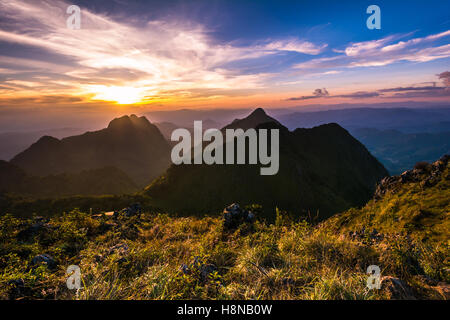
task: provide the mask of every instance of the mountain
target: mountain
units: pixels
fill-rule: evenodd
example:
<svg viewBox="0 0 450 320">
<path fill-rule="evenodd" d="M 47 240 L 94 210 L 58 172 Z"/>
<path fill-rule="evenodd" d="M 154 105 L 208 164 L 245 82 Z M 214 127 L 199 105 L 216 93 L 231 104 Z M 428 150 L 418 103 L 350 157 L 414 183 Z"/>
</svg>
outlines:
<svg viewBox="0 0 450 320">
<path fill-rule="evenodd" d="M 265 111 L 261 108 L 256 108 L 250 115 L 245 118 L 241 119 L 236 119 L 230 124 L 224 127 L 223 129 L 237 129 L 239 128 L 245 130 L 252 128 L 255 128 L 259 125 L 266 123 L 274 123 L 281 127 L 281 124 L 273 118 L 267 115 Z"/>
<path fill-rule="evenodd" d="M 260 165 L 171 165 L 168 170 L 145 189 L 145 194 L 151 196 L 156 205 L 169 211 L 184 213 L 216 213 L 230 203 L 237 202 L 244 204 L 261 204 L 267 213 L 272 215 L 276 206 L 293 212 L 298 215 L 318 214 L 323 218 L 352 206 L 362 205 L 372 196 L 376 183 L 388 174 L 384 167 L 372 156 L 363 145 L 337 124 L 328 124 L 310 129 L 297 129 L 291 132 L 277 121 L 271 118 L 262 109 L 258 109 L 246 118 L 235 121 L 224 128 L 253 127 L 257 129 L 280 129 L 280 166 L 278 174 L 270 176 L 260 176 Z"/>
<path fill-rule="evenodd" d="M 166 139 L 166 140 L 170 142 L 171 140 L 171 135 L 173 131 L 179 128 L 183 128 L 182 127 L 170 122 L 158 122 L 160 123 L 155 123 L 155 126 L 159 129 L 162 134 Z"/>
<path fill-rule="evenodd" d="M 52 174 L 71 173 L 78 173 L 84 170 L 98 169 L 111 166 L 122 170 L 140 186 L 144 186 L 163 172 L 168 166 L 170 162 L 170 146 L 156 126 L 152 124 L 144 117 L 139 117 L 132 115 L 114 119 L 110 122 L 107 128 L 97 131 L 85 133 L 81 135 L 64 138 L 60 140 L 49 136 L 45 136 L 41 138 L 27 149 L 14 157 L 10 162 L 23 169 L 29 174 L 37 176 L 44 176 Z"/>
<path fill-rule="evenodd" d="M 51 175 L 43 177 L 31 176 L 18 167 L 8 162 L 0 160 L 0 192 L 4 192 L 37 197 L 48 197 L 78 195 L 92 195 L 115 194 L 120 194 L 136 192 L 138 189 L 134 182 L 122 171 L 113 167 L 107 167 L 98 169 L 86 170 L 79 173 Z"/>
<path fill-rule="evenodd" d="M 350 131 L 351 134 L 365 145 L 369 150 L 388 170 L 392 174 L 399 174 L 411 167 L 416 163 L 422 161 L 430 162 L 440 157 L 445 154 L 450 154 L 450 131 L 445 132 L 427 133 L 404 133 L 397 130 L 381 130 L 373 128 L 359 128 Z"/>
<path fill-rule="evenodd" d="M 375 128 L 381 130 L 398 130 L 405 133 L 429 132 L 430 133 L 446 131 L 450 131 L 450 108 L 423 108 L 419 109 L 405 108 L 358 108 L 335 110 L 328 110 L 312 112 L 297 112 L 285 114 L 278 117 L 279 120 L 290 129 L 301 127 L 312 127 L 323 124 L 333 122 L 337 123 L 348 130 L 360 128 Z"/>
<path fill-rule="evenodd" d="M 27 148 L 41 137 L 45 135 L 51 135 L 58 138 L 61 138 L 82 133 L 84 130 L 77 128 L 62 128 L 58 129 L 50 129 L 38 131 L 26 132 L 6 132 L 0 133 L 0 159 L 9 160 L 20 152 Z"/>
<path fill-rule="evenodd" d="M 374 229 L 379 233 L 386 234 L 403 233 L 411 238 L 426 242 L 436 242 L 447 243 L 450 227 L 449 213 L 450 209 L 450 171 L 449 154 L 430 164 L 424 162 L 416 165 L 414 169 L 406 171 L 400 175 L 384 178 L 377 187 L 374 198 L 360 209 L 354 208 L 333 217 L 325 222 L 326 226 L 341 233 L 353 233 L 360 236 L 370 232 Z"/>
<path fill-rule="evenodd" d="M 183 128 L 188 129 L 193 135 L 193 122 L 186 126 L 177 125 L 177 124 L 170 122 L 157 122 L 159 123 L 154 123 L 158 128 L 166 139 L 171 143 L 171 135 L 173 131 L 179 128 Z M 219 128 L 220 124 L 210 119 L 205 119 L 207 120 L 202 120 L 202 130 L 204 131 L 211 128 Z"/>
</svg>

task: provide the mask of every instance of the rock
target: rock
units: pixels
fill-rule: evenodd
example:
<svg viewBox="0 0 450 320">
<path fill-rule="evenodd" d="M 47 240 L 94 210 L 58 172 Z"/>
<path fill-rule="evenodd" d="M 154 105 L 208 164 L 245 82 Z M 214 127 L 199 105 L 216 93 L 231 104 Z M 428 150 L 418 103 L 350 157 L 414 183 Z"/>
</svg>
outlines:
<svg viewBox="0 0 450 320">
<path fill-rule="evenodd" d="M 180 270 L 182 273 L 188 275 L 195 274 L 198 276 L 198 280 L 199 280 L 204 283 L 208 282 L 210 279 L 210 275 L 218 271 L 217 267 L 215 265 L 211 264 L 205 263 L 197 256 L 194 258 L 194 262 L 189 265 L 183 264 L 181 265 Z"/>
<path fill-rule="evenodd" d="M 226 207 L 223 211 L 223 222 L 224 228 L 228 230 L 237 228 L 241 224 L 245 222 L 248 223 L 253 223 L 255 219 L 255 214 L 244 209 L 241 209 L 239 205 L 234 203 Z"/>
<path fill-rule="evenodd" d="M 423 188 L 428 188 L 437 184 L 440 180 L 443 172 L 448 164 L 450 157 L 450 155 L 445 155 L 432 164 L 420 162 L 415 165 L 413 170 L 408 170 L 402 173 L 401 175 L 388 177 L 383 178 L 377 186 L 374 195 L 374 199 L 377 200 L 381 199 L 386 192 L 396 192 L 401 185 L 402 184 L 412 182 L 419 182 Z"/>
<path fill-rule="evenodd" d="M 36 256 L 32 259 L 31 264 L 33 267 L 33 268 L 37 267 L 41 265 L 47 265 L 47 266 L 50 270 L 54 270 L 56 268 L 57 264 L 57 263 L 50 255 L 46 254 L 41 254 Z"/>
<path fill-rule="evenodd" d="M 135 203 L 130 206 L 130 207 L 122 209 L 122 211 L 125 215 L 125 216 L 129 217 L 137 215 L 142 213 L 142 208 L 140 204 L 139 203 Z"/>
<path fill-rule="evenodd" d="M 397 278 L 390 276 L 385 276 L 381 278 L 381 289 L 386 291 L 390 299 L 406 299 L 411 300 L 411 299 L 415 300 L 413 293 L 412 288 L 403 281 Z"/>
<path fill-rule="evenodd" d="M 211 264 L 202 264 L 199 268 L 200 275 L 200 279 L 202 282 L 206 282 L 210 279 L 210 275 L 217 271 L 217 269 L 215 265 Z"/>
<path fill-rule="evenodd" d="M 31 225 L 24 224 L 24 226 L 28 226 L 26 228 L 20 231 L 17 235 L 18 240 L 23 241 L 30 241 L 40 234 L 48 232 L 54 228 L 43 219 L 45 218 L 40 217 L 36 217 L 35 216 L 34 221 Z"/>
</svg>

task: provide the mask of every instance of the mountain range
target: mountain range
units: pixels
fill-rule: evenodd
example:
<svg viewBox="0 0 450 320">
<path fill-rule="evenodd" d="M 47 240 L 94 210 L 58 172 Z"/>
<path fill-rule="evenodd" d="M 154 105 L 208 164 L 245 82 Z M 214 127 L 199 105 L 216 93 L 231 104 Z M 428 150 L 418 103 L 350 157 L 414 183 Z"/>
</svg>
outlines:
<svg viewBox="0 0 450 320">
<path fill-rule="evenodd" d="M 299 215 L 319 215 L 322 219 L 336 212 L 363 204 L 371 197 L 377 182 L 389 173 L 369 152 L 364 146 L 339 125 L 331 123 L 310 129 L 297 129 L 290 131 L 276 120 L 270 117 L 261 109 L 257 109 L 247 117 L 234 121 L 222 129 L 231 128 L 279 129 L 280 135 L 280 168 L 278 174 L 271 176 L 260 176 L 259 165 L 171 165 L 169 169 L 145 189 L 145 194 L 150 196 L 155 205 L 170 211 L 180 213 L 215 213 L 229 203 L 236 202 L 249 204 L 254 203 L 262 205 L 269 213 L 276 207 L 292 211 Z"/>
<path fill-rule="evenodd" d="M 136 185 L 142 187 L 149 183 L 163 172 L 170 164 L 170 148 L 169 144 L 155 125 L 151 124 L 145 117 L 139 117 L 132 115 L 114 119 L 110 122 L 107 128 L 97 131 L 85 133 L 81 135 L 64 138 L 60 140 L 53 137 L 45 136 L 41 138 L 27 149 L 15 156 L 10 162 L 31 175 L 40 177 L 65 173 L 74 174 L 86 170 L 98 169 L 106 167 L 114 167 L 126 173 Z"/>
<path fill-rule="evenodd" d="M 431 162 L 445 154 L 450 154 L 450 125 L 448 131 L 440 132 L 404 133 L 398 130 L 381 130 L 374 128 L 359 128 L 348 130 L 351 134 L 365 145 L 370 151 L 388 170 L 392 175 L 399 174 L 408 169 L 413 167 L 415 163 L 422 161 Z"/>
</svg>

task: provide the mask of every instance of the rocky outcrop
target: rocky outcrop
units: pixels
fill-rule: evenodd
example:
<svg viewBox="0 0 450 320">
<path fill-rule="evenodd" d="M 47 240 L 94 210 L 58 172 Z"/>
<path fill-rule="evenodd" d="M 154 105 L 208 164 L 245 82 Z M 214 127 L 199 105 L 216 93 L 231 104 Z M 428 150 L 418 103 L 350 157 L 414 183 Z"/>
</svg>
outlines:
<svg viewBox="0 0 450 320">
<path fill-rule="evenodd" d="M 32 259 L 31 264 L 33 268 L 38 267 L 42 265 L 46 265 L 48 268 L 48 269 L 52 270 L 56 269 L 57 263 L 55 259 L 49 255 L 47 254 L 41 254 L 36 256 Z"/>
<path fill-rule="evenodd" d="M 419 182 L 423 188 L 428 188 L 434 186 L 440 181 L 442 173 L 447 166 L 450 156 L 450 155 L 444 155 L 443 157 L 431 164 L 422 162 L 417 164 L 412 170 L 408 170 L 397 176 L 384 177 L 377 186 L 374 196 L 375 200 L 381 199 L 387 192 L 391 192 L 395 193 L 403 184 L 414 182 Z"/>
<path fill-rule="evenodd" d="M 236 228 L 243 223 L 252 223 L 255 219 L 255 215 L 250 211 L 240 208 L 239 204 L 234 203 L 226 207 L 223 211 L 223 225 L 225 230 L 235 229 Z"/>
</svg>

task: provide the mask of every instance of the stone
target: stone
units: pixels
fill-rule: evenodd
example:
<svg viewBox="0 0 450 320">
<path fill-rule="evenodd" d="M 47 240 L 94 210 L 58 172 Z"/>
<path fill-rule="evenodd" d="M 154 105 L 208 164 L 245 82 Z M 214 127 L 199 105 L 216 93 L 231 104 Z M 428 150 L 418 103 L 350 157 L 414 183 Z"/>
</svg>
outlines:
<svg viewBox="0 0 450 320">
<path fill-rule="evenodd" d="M 240 208 L 239 204 L 233 203 L 225 208 L 223 211 L 223 225 L 226 230 L 234 229 L 244 222 L 248 223 L 252 223 L 255 221 L 255 217 L 254 213 L 248 211 Z"/>
<path fill-rule="evenodd" d="M 54 270 L 56 268 L 57 264 L 57 263 L 50 255 L 46 254 L 41 254 L 36 256 L 32 259 L 31 264 L 33 267 L 33 268 L 37 267 L 41 265 L 47 265 L 47 266 L 50 270 Z"/>
</svg>

